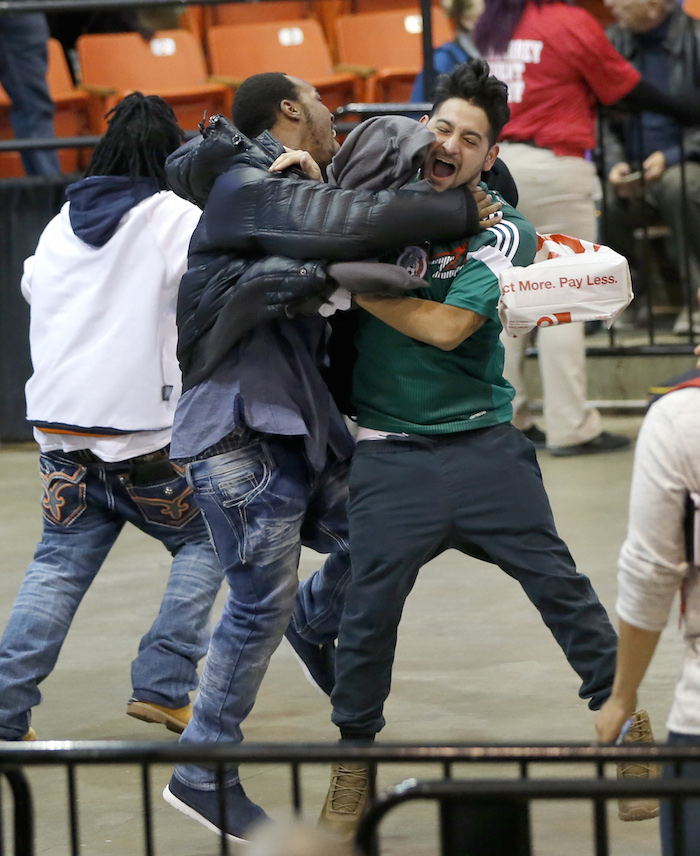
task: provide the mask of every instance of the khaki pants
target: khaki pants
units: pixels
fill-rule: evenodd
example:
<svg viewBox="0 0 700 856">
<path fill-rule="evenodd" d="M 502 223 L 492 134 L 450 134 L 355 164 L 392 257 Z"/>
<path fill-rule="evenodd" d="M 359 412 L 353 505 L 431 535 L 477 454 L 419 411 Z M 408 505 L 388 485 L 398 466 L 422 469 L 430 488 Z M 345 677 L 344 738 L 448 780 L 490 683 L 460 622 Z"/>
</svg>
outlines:
<svg viewBox="0 0 700 856">
<path fill-rule="evenodd" d="M 519 193 L 519 209 L 541 234 L 560 233 L 592 241 L 597 239 L 594 199 L 596 180 L 594 165 L 582 158 L 556 156 L 549 150 L 518 143 L 502 143 L 500 154 L 516 181 Z M 543 389 L 543 404 L 548 446 L 564 446 L 584 443 L 598 436 L 602 429 L 599 411 L 587 407 L 587 383 L 584 325 L 575 323 L 538 330 L 539 365 Z M 528 429 L 533 423 L 522 373 L 525 351 L 531 340 L 531 334 L 514 338 L 501 334 L 506 353 L 504 374 L 516 390 L 513 422 L 519 429 Z"/>
</svg>

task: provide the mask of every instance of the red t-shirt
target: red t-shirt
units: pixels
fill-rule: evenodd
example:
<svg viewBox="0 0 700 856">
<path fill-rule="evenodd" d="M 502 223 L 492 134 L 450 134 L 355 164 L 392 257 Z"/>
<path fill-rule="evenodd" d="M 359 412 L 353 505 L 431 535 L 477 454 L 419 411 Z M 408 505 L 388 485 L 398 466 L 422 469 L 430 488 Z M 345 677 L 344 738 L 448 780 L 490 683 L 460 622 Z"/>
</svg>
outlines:
<svg viewBox="0 0 700 856">
<path fill-rule="evenodd" d="M 595 145 L 596 99 L 609 106 L 629 93 L 639 82 L 641 74 L 614 49 L 598 22 L 584 9 L 559 3 L 544 3 L 540 8 L 531 1 L 526 6 L 505 54 L 487 56 L 493 75 L 508 84 L 511 118 L 500 138 L 512 141 L 531 141 L 560 155 L 581 156 Z"/>
</svg>

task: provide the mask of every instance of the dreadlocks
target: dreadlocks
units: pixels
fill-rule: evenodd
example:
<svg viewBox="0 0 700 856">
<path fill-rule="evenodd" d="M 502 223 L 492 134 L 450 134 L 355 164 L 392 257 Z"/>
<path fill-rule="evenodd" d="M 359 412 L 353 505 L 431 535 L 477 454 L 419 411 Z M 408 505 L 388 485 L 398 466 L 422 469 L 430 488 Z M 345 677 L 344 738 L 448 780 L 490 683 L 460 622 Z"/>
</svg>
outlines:
<svg viewBox="0 0 700 856">
<path fill-rule="evenodd" d="M 184 142 L 184 133 L 178 124 L 172 108 L 160 96 L 145 96 L 138 91 L 128 95 L 107 114 L 108 130 L 93 152 L 86 174 L 90 176 L 102 175 L 125 176 L 132 178 L 154 178 L 161 190 L 168 189 L 164 166 L 167 156 Z"/>
</svg>

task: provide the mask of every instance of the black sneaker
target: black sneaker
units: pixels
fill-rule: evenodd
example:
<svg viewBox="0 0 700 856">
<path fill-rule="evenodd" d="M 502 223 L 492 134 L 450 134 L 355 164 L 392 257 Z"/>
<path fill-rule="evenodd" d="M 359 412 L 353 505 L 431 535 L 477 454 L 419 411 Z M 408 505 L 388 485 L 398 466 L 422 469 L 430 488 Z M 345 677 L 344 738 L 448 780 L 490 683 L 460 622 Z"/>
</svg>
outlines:
<svg viewBox="0 0 700 856">
<path fill-rule="evenodd" d="M 603 431 L 596 437 L 585 443 L 566 446 L 549 447 L 548 452 L 554 456 L 570 456 L 605 453 L 626 450 L 631 446 L 631 441 L 628 437 Z"/>
<path fill-rule="evenodd" d="M 336 652 L 334 644 L 320 645 L 306 641 L 293 627 L 291 622 L 284 636 L 306 675 L 308 682 L 329 697 L 335 685 L 335 660 Z"/>
<path fill-rule="evenodd" d="M 532 442 L 535 448 L 544 448 L 546 445 L 546 433 L 534 424 L 527 429 L 522 430 L 523 435 Z"/>
<path fill-rule="evenodd" d="M 163 797 L 167 803 L 192 819 L 196 820 L 212 831 L 221 834 L 221 819 L 219 790 L 199 790 L 183 784 L 173 775 L 163 792 Z M 225 810 L 225 827 L 223 831 L 229 841 L 244 843 L 248 841 L 250 833 L 261 824 L 271 820 L 262 808 L 250 800 L 245 793 L 242 785 L 239 783 L 224 790 Z"/>
</svg>

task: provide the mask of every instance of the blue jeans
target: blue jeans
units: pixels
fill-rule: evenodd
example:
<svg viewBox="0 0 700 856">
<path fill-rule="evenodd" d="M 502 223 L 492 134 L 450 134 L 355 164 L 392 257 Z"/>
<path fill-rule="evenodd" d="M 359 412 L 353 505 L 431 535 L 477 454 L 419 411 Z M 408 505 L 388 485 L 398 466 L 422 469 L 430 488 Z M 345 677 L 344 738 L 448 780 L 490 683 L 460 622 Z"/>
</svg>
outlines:
<svg viewBox="0 0 700 856">
<path fill-rule="evenodd" d="M 42 536 L 14 604 L 0 644 L 0 738 L 21 738 L 29 727 L 30 709 L 42 699 L 37 685 L 51 673 L 78 606 L 126 522 L 130 522 L 161 542 L 174 557 L 167 585 L 156 620 L 141 641 L 131 671 L 134 697 L 173 708 L 185 706 L 197 684 L 196 664 L 206 652 L 209 634 L 208 617 L 222 580 L 222 570 L 208 538 L 207 530 L 182 472 L 172 468 L 164 451 L 112 465 L 89 459 L 90 452 L 41 454 L 40 459 L 44 516 Z"/>
<path fill-rule="evenodd" d="M 700 851 L 700 799 L 683 799 L 682 804 L 683 830 L 685 839 L 685 856 L 696 856 Z M 667 800 L 661 800 L 660 807 L 660 828 L 662 851 L 663 856 L 680 856 L 680 853 L 676 854 L 673 849 L 673 835 L 671 802 Z M 667 741 L 669 746 L 700 746 L 700 736 L 669 732 Z M 681 765 L 681 778 L 692 778 L 697 779 L 700 775 L 700 763 L 686 763 Z M 674 778 L 673 764 L 664 764 L 663 769 L 663 778 Z"/>
<path fill-rule="evenodd" d="M 242 742 L 241 723 L 251 710 L 271 657 L 291 620 L 301 636 L 320 644 L 336 638 L 349 574 L 346 509 L 349 463 L 329 459 L 323 472 L 315 472 L 308 463 L 302 438 L 254 434 L 243 428 L 238 449 L 188 464 L 188 475 L 224 569 L 229 591 L 221 620 L 215 628 L 203 671 L 192 719 L 181 738 L 181 743 Z M 180 764 L 174 773 L 185 784 L 205 791 L 216 788 L 214 769 Z M 297 572 L 302 544 L 329 556 L 320 570 L 298 586 Z M 238 769 L 228 768 L 224 782 L 227 787 L 238 782 Z"/>
<path fill-rule="evenodd" d="M 11 100 L 10 121 L 16 138 L 51 138 L 55 137 L 54 122 L 54 104 L 51 98 L 46 80 L 47 64 L 47 43 L 49 31 L 45 16 L 39 13 L 0 15 L 0 82 Z M 50 175 L 61 172 L 56 149 L 21 152 L 24 169 L 27 176 Z"/>
</svg>

